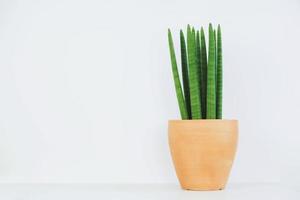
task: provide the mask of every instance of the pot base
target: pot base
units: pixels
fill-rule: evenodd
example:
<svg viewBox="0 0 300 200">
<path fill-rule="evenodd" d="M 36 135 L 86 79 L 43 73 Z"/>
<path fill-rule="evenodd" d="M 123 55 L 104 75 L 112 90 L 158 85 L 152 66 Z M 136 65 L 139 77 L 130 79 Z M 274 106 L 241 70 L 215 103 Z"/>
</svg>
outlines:
<svg viewBox="0 0 300 200">
<path fill-rule="evenodd" d="M 188 188 L 180 187 L 184 190 L 193 191 L 213 191 L 224 190 L 224 188 Z"/>
</svg>

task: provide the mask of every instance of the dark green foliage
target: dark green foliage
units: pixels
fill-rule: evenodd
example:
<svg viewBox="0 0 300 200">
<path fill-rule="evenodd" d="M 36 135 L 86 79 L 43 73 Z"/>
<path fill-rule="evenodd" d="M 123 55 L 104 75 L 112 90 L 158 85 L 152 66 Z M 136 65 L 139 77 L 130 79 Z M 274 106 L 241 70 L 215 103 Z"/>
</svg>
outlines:
<svg viewBox="0 0 300 200">
<path fill-rule="evenodd" d="M 213 29 L 214 30 L 214 34 L 215 48 L 215 91 L 217 92 L 217 44 L 216 35 L 216 31 L 217 30 Z M 216 105 L 216 114 L 217 112 L 217 103 Z M 217 98 L 217 94 L 216 95 L 216 100 Z"/>
<path fill-rule="evenodd" d="M 180 39 L 181 61 L 183 86 L 184 92 L 182 90 L 176 60 L 172 37 L 170 30 L 168 32 L 169 44 L 171 59 L 174 82 L 181 115 L 182 119 L 221 119 L 222 117 L 222 59 L 222 52 L 221 29 L 219 25 L 216 32 L 213 28 L 212 24 L 209 24 L 209 38 L 208 59 L 207 56 L 207 51 L 204 31 L 202 27 L 200 31 L 192 28 L 188 25 L 187 32 L 187 41 L 185 41 L 184 33 L 180 30 Z"/>
<path fill-rule="evenodd" d="M 188 66 L 187 61 L 186 46 L 184 34 L 182 30 L 180 30 L 180 37 L 181 55 L 182 73 L 183 86 L 184 90 L 184 94 L 186 107 L 189 119 L 192 119 L 191 110 L 190 93 L 189 89 Z"/>
<path fill-rule="evenodd" d="M 201 47 L 200 56 L 200 60 L 202 71 L 202 83 L 201 88 L 202 96 L 202 101 L 204 106 L 201 108 L 203 108 L 202 112 L 206 119 L 206 106 L 207 88 L 207 52 L 206 47 L 205 36 L 204 31 L 202 26 L 201 28 L 201 33 L 200 31 L 201 36 L 201 40 L 200 49 Z"/>
<path fill-rule="evenodd" d="M 223 77 L 222 60 L 222 44 L 221 29 L 220 25 L 218 25 L 217 34 L 217 91 L 216 95 L 217 101 L 217 119 L 222 119 L 222 97 Z"/>
<path fill-rule="evenodd" d="M 216 92 L 215 88 L 216 84 L 216 75 L 215 51 L 215 42 L 214 31 L 211 24 L 209 26 L 209 51 L 208 62 L 207 81 L 207 119 L 215 119 L 216 117 Z"/>
<path fill-rule="evenodd" d="M 201 53 L 200 36 L 199 31 L 197 31 L 196 34 L 196 59 L 198 72 L 199 82 L 199 86 L 201 106 L 202 116 L 203 117 L 205 118 L 205 113 L 204 111 L 206 106 L 204 100 L 204 93 L 203 95 L 204 86 L 205 86 L 203 82 L 203 72 L 201 62 Z"/>
<path fill-rule="evenodd" d="M 195 34 L 195 30 L 193 29 L 191 30 L 190 26 L 188 26 L 187 31 L 187 45 L 188 55 L 189 75 L 190 96 L 191 105 L 192 117 L 192 119 L 200 119 L 202 118 L 200 101 L 199 80 L 197 65 L 196 54 L 196 47 Z"/>
<path fill-rule="evenodd" d="M 172 36 L 170 30 L 168 30 L 168 39 L 169 43 L 170 55 L 171 59 L 173 76 L 176 92 L 179 106 L 182 120 L 183 119 L 188 119 L 188 115 L 186 107 L 185 102 L 183 95 L 182 89 L 179 77 L 177 65 L 173 42 Z"/>
</svg>

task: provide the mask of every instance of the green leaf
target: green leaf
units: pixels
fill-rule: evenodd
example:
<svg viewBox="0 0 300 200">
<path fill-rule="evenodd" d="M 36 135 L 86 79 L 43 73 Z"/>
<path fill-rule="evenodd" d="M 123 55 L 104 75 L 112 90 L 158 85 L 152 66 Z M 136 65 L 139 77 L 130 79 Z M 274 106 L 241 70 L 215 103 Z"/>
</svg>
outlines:
<svg viewBox="0 0 300 200">
<path fill-rule="evenodd" d="M 215 90 L 217 94 L 217 44 L 216 35 L 216 31 L 217 30 L 213 29 L 214 33 L 215 48 L 215 83 L 216 81 L 215 86 Z M 217 108 L 217 103 L 216 105 L 216 110 Z M 217 99 L 217 95 L 216 93 L 216 97 Z"/>
<path fill-rule="evenodd" d="M 185 102 L 183 95 L 182 88 L 179 77 L 177 65 L 176 58 L 172 36 L 170 29 L 168 29 L 168 38 L 170 53 L 171 62 L 172 66 L 173 77 L 175 86 L 176 93 L 182 119 L 188 119 L 188 115 Z"/>
<path fill-rule="evenodd" d="M 201 104 L 202 118 L 206 118 L 204 117 L 206 116 L 204 112 L 206 105 L 204 99 L 206 98 L 203 92 L 206 90 L 206 85 L 204 83 L 203 76 L 203 72 L 201 60 L 201 51 L 200 34 L 198 30 L 196 33 L 196 55 L 197 65 L 199 81 L 200 96 Z"/>
<path fill-rule="evenodd" d="M 218 25 L 217 32 L 217 91 L 216 95 L 217 107 L 216 113 L 217 111 L 217 119 L 222 119 L 222 97 L 223 79 L 223 74 L 222 57 L 222 44 L 221 29 L 220 25 Z"/>
<path fill-rule="evenodd" d="M 202 82 L 201 86 L 202 108 L 203 118 L 206 118 L 206 113 L 207 107 L 206 109 L 207 103 L 206 104 L 207 94 L 207 52 L 206 48 L 205 35 L 203 27 L 201 27 L 200 36 L 201 34 L 200 45 L 200 60 L 202 72 Z"/>
<path fill-rule="evenodd" d="M 187 41 L 188 57 L 189 73 L 189 77 L 190 95 L 191 105 L 192 119 L 201 119 L 202 117 L 201 108 L 200 93 L 199 80 L 199 76 L 197 68 L 196 51 L 195 30 L 191 30 L 190 26 L 188 24 L 187 33 Z"/>
<path fill-rule="evenodd" d="M 215 56 L 216 52 L 215 51 L 215 44 L 214 31 L 212 25 L 213 24 L 209 24 L 209 53 L 208 58 L 207 87 L 207 119 L 216 119 L 216 72 L 216 65 L 215 60 L 216 62 Z"/>
<path fill-rule="evenodd" d="M 183 86 L 184 92 L 185 101 L 188 115 L 188 118 L 191 119 L 191 110 L 190 97 L 189 84 L 188 71 L 187 56 L 185 39 L 184 34 L 182 30 L 180 30 L 180 37 L 181 55 L 182 73 Z"/>
</svg>

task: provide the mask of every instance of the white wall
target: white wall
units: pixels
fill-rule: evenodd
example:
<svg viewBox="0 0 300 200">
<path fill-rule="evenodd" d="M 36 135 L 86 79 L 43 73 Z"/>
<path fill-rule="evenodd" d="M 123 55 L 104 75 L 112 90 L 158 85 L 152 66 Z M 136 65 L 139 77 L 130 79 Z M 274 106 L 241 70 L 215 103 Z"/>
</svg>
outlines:
<svg viewBox="0 0 300 200">
<path fill-rule="evenodd" d="M 136 0 L 90 1 L 57 0 L 47 1 L 0 1 L 0 181 L 59 181 L 70 182 L 74 181 L 113 182 L 172 182 L 176 180 L 167 145 L 167 120 L 179 117 L 172 77 L 167 44 L 167 27 L 172 28 L 174 34 L 178 34 L 179 27 L 184 27 L 189 23 L 198 27 L 212 22 L 221 24 L 223 28 L 224 64 L 224 118 L 236 118 L 240 120 L 240 137 L 238 154 L 231 177 L 231 182 L 260 181 L 288 181 L 296 183 L 300 180 L 299 170 L 300 134 L 299 129 L 300 117 L 300 67 L 299 63 L 300 51 L 300 2 L 296 0 L 211 1 L 189 0 L 184 1 L 164 0 L 140 1 Z M 176 43 L 178 48 L 178 36 Z"/>
</svg>

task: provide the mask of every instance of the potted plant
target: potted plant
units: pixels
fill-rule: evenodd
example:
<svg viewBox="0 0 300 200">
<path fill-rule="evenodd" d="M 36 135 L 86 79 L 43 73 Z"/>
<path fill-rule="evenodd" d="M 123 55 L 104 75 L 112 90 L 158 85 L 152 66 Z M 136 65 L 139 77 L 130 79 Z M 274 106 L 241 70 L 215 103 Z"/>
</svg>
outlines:
<svg viewBox="0 0 300 200">
<path fill-rule="evenodd" d="M 182 79 L 182 86 L 178 71 L 172 35 L 170 29 L 168 31 L 168 37 L 173 77 L 181 116 L 182 120 L 169 120 L 168 129 L 170 150 L 178 179 L 183 189 L 194 190 L 219 190 L 224 189 L 228 178 L 235 155 L 237 145 L 238 133 L 238 120 L 222 120 L 222 78 L 223 74 L 222 63 L 222 42 L 220 25 L 219 24 L 216 31 L 210 23 L 209 25 L 208 56 L 207 54 L 205 38 L 203 27 L 199 30 L 189 26 L 187 28 L 187 42 L 182 29 L 180 32 L 180 40 Z"/>
</svg>

